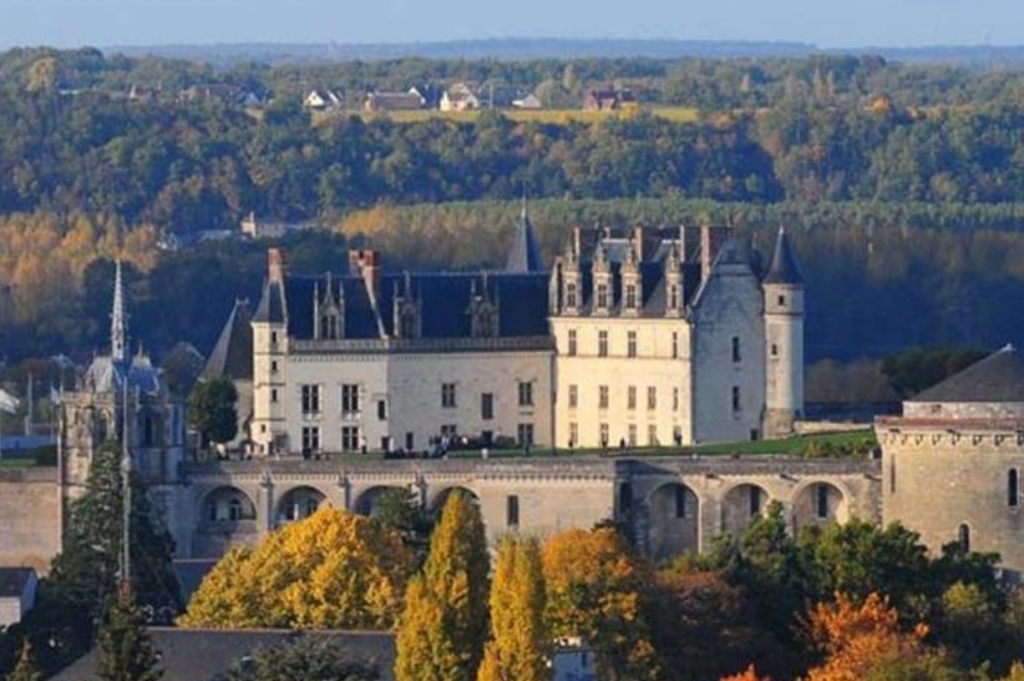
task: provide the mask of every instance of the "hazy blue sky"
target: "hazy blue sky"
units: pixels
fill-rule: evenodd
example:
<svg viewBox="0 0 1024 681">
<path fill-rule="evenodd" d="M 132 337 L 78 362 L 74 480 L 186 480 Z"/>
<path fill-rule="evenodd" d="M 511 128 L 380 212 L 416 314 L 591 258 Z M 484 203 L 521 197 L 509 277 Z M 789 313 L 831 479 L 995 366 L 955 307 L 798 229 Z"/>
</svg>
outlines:
<svg viewBox="0 0 1024 681">
<path fill-rule="evenodd" d="M 912 46 L 946 44 L 1024 44 L 1024 0 L 711 0 L 338 0 L 0 0 L 0 46 L 27 45 L 94 46 L 266 41 L 275 42 L 399 42 L 501 37 L 577 37 L 775 40 L 809 42 L 825 47 L 858 46 Z"/>
</svg>

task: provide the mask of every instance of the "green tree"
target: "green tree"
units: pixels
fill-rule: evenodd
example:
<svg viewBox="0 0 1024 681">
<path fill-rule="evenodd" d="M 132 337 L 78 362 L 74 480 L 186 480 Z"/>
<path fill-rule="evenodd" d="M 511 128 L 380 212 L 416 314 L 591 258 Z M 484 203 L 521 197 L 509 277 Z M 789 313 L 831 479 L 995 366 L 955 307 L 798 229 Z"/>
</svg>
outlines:
<svg viewBox="0 0 1024 681">
<path fill-rule="evenodd" d="M 22 643 L 15 669 L 6 677 L 7 681 L 41 681 L 42 674 L 35 662 L 32 652 L 32 646 L 29 639 L 24 639 Z"/>
<path fill-rule="evenodd" d="M 251 655 L 251 659 L 235 664 L 226 676 L 226 681 L 375 681 L 382 677 L 375 661 L 354 657 L 349 649 L 342 642 L 327 635 L 305 635 L 305 636 L 278 646 L 258 649 Z"/>
<path fill-rule="evenodd" d="M 489 559 L 483 523 L 476 500 L 459 490 L 449 496 L 431 540 L 430 552 L 425 565 L 422 584 L 417 581 L 410 588 L 396 643 L 398 650 L 396 677 L 399 681 L 425 681 L 433 677 L 436 681 L 471 681 L 476 678 L 488 629 L 488 612 L 487 608 Z M 418 643 L 410 630 L 422 630 L 435 624 L 437 629 L 424 641 Z M 419 657 L 425 652 L 439 656 L 429 665 Z M 439 676 L 428 676 L 434 669 Z"/>
<path fill-rule="evenodd" d="M 99 655 L 96 672 L 98 681 L 158 681 L 164 672 L 157 667 L 160 655 L 145 627 L 145 618 L 138 606 L 130 589 L 125 587 L 111 602 L 98 635 Z"/>
<path fill-rule="evenodd" d="M 207 446 L 209 442 L 222 443 L 232 440 L 237 435 L 237 415 L 236 406 L 238 394 L 233 382 L 226 376 L 199 381 L 193 388 L 188 398 L 188 420 L 191 426 L 201 434 L 203 448 Z"/>
<path fill-rule="evenodd" d="M 535 539 L 522 539 L 507 535 L 500 545 L 491 588 L 490 603 L 492 639 L 487 642 L 477 681 L 545 681 L 550 675 L 547 664 L 551 641 L 545 622 L 545 594 L 539 544 Z"/>
</svg>

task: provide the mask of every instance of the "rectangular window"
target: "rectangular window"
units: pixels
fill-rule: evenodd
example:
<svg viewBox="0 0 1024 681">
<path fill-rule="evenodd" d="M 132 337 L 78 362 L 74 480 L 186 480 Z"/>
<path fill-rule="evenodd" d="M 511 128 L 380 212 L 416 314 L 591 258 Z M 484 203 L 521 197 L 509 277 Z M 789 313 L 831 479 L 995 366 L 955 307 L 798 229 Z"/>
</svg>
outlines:
<svg viewBox="0 0 1024 681">
<path fill-rule="evenodd" d="M 637 331 L 629 331 L 627 334 L 627 355 L 632 358 L 637 356 Z"/>
<path fill-rule="evenodd" d="M 823 484 L 818 484 L 816 490 L 816 514 L 818 519 L 827 519 L 829 506 L 828 499 L 828 486 Z"/>
<path fill-rule="evenodd" d="M 482 420 L 492 420 L 494 417 L 494 397 L 493 393 L 481 393 L 481 416 Z"/>
<path fill-rule="evenodd" d="M 654 386 L 649 386 L 647 390 L 647 410 L 655 410 L 657 407 L 657 388 Z"/>
<path fill-rule="evenodd" d="M 731 340 L 731 348 L 732 362 L 737 363 L 741 361 L 740 344 L 740 338 L 737 336 L 733 336 Z"/>
<path fill-rule="evenodd" d="M 359 384 L 342 384 L 342 410 L 343 414 L 350 415 L 358 413 L 360 409 L 359 402 Z"/>
<path fill-rule="evenodd" d="M 568 356 L 577 356 L 577 332 L 574 328 L 568 331 Z"/>
<path fill-rule="evenodd" d="M 444 408 L 456 408 L 456 383 L 443 383 L 441 393 L 441 406 Z"/>
<path fill-rule="evenodd" d="M 679 411 L 679 388 L 673 388 L 672 393 L 672 408 L 673 412 Z"/>
<path fill-rule="evenodd" d="M 637 289 L 635 284 L 627 284 L 625 288 L 625 307 L 628 309 L 635 309 L 637 306 Z"/>
<path fill-rule="evenodd" d="M 356 426 L 343 426 L 341 430 L 342 446 L 342 451 L 357 451 L 360 447 L 360 441 L 359 428 Z"/>
<path fill-rule="evenodd" d="M 627 429 L 628 441 L 628 446 L 633 447 L 637 446 L 637 428 L 636 424 L 629 424 Z"/>
<path fill-rule="evenodd" d="M 675 485 L 675 518 L 680 519 L 687 518 L 689 514 L 687 494 L 687 489 L 681 485 Z"/>
<path fill-rule="evenodd" d="M 772 357 L 774 357 L 778 356 L 778 347 L 776 343 L 772 343 L 771 345 L 770 352 Z"/>
<path fill-rule="evenodd" d="M 316 426 L 304 426 L 302 429 L 302 452 L 304 456 L 308 456 L 309 454 L 318 452 L 320 448 L 320 429 Z"/>
<path fill-rule="evenodd" d="M 517 495 L 508 495 L 507 497 L 506 514 L 507 526 L 511 528 L 519 527 L 519 499 Z"/>
<path fill-rule="evenodd" d="M 678 302 L 678 286 L 674 284 L 669 286 L 669 304 L 668 306 L 670 310 L 675 310 L 679 307 Z"/>
<path fill-rule="evenodd" d="M 600 442 L 602 447 L 607 447 L 609 443 L 610 437 L 610 429 L 608 423 L 600 423 L 599 428 L 599 432 Z"/>
<path fill-rule="evenodd" d="M 607 308 L 609 303 L 608 298 L 608 288 L 607 284 L 602 283 L 597 285 L 596 302 L 597 308 L 602 309 Z"/>
<path fill-rule="evenodd" d="M 607 409 L 609 406 L 609 386 L 603 385 L 599 387 L 599 396 L 598 405 L 600 409 Z"/>
<path fill-rule="evenodd" d="M 571 410 L 577 408 L 578 404 L 578 386 L 574 384 L 569 386 L 568 391 L 568 406 Z"/>
<path fill-rule="evenodd" d="M 637 391 L 636 386 L 628 386 L 627 393 L 627 410 L 636 410 L 637 395 Z"/>
<path fill-rule="evenodd" d="M 781 306 L 785 306 L 786 304 L 786 300 L 785 295 L 779 295 L 778 298 L 778 305 Z"/>
<path fill-rule="evenodd" d="M 377 416 L 378 420 L 383 421 L 387 419 L 387 409 L 385 400 L 377 400 Z"/>
<path fill-rule="evenodd" d="M 415 444 L 414 439 L 414 432 L 405 432 L 405 450 L 408 452 L 413 452 Z"/>
<path fill-rule="evenodd" d="M 755 516 L 759 514 L 761 510 L 761 488 L 754 486 L 750 486 L 749 491 L 749 512 L 751 516 Z"/>
<path fill-rule="evenodd" d="M 1011 507 L 1017 507 L 1019 503 L 1019 474 L 1017 469 L 1010 469 L 1008 473 L 1008 505 Z"/>
<path fill-rule="evenodd" d="M 566 286 L 566 306 L 569 308 L 577 308 L 577 285 L 574 283 L 568 283 Z"/>
<path fill-rule="evenodd" d="M 453 438 L 457 436 L 458 431 L 457 424 L 443 424 L 440 428 L 440 433 L 443 438 Z"/>
<path fill-rule="evenodd" d="M 271 373 L 274 374 L 278 373 L 278 364 L 277 360 L 272 360 L 271 363 Z"/>
<path fill-rule="evenodd" d="M 275 388 L 271 390 L 271 402 L 273 403 L 277 403 L 278 401 L 278 390 Z"/>
<path fill-rule="evenodd" d="M 657 424 L 648 424 L 647 441 L 647 445 L 655 447 L 659 445 L 657 431 Z"/>
<path fill-rule="evenodd" d="M 301 410 L 303 415 L 320 414 L 320 385 L 316 384 L 305 384 L 301 386 Z"/>
<path fill-rule="evenodd" d="M 576 422 L 569 422 L 569 446 L 570 448 L 574 447 L 578 444 L 579 440 L 578 423 Z"/>
<path fill-rule="evenodd" d="M 533 399 L 532 382 L 524 381 L 520 381 L 518 384 L 518 401 L 520 407 L 526 407 L 533 406 Z"/>
<path fill-rule="evenodd" d="M 731 400 L 732 406 L 732 410 L 735 412 L 740 411 L 741 407 L 740 394 L 740 390 L 739 386 L 732 386 L 732 396 Z"/>
<path fill-rule="evenodd" d="M 676 360 L 679 356 L 678 332 L 673 332 L 671 340 L 671 357 Z"/>
<path fill-rule="evenodd" d="M 272 331 L 271 334 L 271 345 L 276 346 L 278 342 L 278 335 L 276 331 Z"/>
<path fill-rule="evenodd" d="M 607 357 L 609 353 L 608 336 L 608 332 L 604 330 L 598 331 L 598 355 L 601 357 Z"/>
<path fill-rule="evenodd" d="M 518 445 L 521 447 L 531 447 L 534 443 L 534 428 L 532 423 L 521 423 L 517 425 L 517 433 Z"/>
</svg>

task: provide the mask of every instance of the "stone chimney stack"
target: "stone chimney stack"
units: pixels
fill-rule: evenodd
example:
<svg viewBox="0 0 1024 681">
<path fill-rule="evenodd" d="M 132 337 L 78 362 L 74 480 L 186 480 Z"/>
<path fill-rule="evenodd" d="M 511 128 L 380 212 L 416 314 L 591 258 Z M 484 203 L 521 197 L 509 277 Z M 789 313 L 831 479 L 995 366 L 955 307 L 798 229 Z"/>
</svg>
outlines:
<svg viewBox="0 0 1024 681">
<path fill-rule="evenodd" d="M 355 249 L 349 251 L 349 273 L 353 276 L 361 276 L 370 294 L 374 299 L 378 296 L 380 279 L 381 259 L 379 251 L 366 249 Z"/>
<path fill-rule="evenodd" d="M 700 227 L 700 252 L 701 274 L 701 282 L 706 281 L 710 274 L 714 256 L 713 249 L 711 229 L 710 225 L 702 224 Z"/>
<path fill-rule="evenodd" d="M 644 229 L 640 226 L 635 226 L 633 229 L 633 234 L 634 248 L 639 262 L 643 262 L 644 256 Z"/>
<path fill-rule="evenodd" d="M 573 226 L 573 252 L 576 256 L 578 260 L 582 254 L 582 228 L 579 226 Z"/>
<path fill-rule="evenodd" d="M 279 283 L 283 283 L 285 266 L 283 250 L 277 248 L 270 248 L 268 251 L 268 278 L 270 282 Z"/>
</svg>

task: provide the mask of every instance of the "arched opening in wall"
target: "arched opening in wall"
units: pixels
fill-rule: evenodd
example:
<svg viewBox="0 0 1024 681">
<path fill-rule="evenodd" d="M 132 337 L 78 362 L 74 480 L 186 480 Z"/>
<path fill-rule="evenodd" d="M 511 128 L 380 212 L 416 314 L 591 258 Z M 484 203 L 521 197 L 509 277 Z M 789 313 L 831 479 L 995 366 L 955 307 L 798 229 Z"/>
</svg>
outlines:
<svg viewBox="0 0 1024 681">
<path fill-rule="evenodd" d="M 456 486 L 442 489 L 429 500 L 428 509 L 432 517 L 439 521 L 440 517 L 445 505 L 450 497 L 454 494 L 462 494 L 470 498 L 475 504 L 479 505 L 479 497 L 475 492 L 465 487 Z"/>
<path fill-rule="evenodd" d="M 207 524 L 235 523 L 245 521 L 254 521 L 256 517 L 256 507 L 246 493 L 236 487 L 224 486 L 214 490 L 207 495 L 203 505 L 203 522 Z"/>
<path fill-rule="evenodd" d="M 823 526 L 836 523 L 845 523 L 848 519 L 848 506 L 845 494 L 836 485 L 823 481 L 815 481 L 805 486 L 798 491 L 792 502 L 794 535 L 805 527 L 810 526 Z"/>
<path fill-rule="evenodd" d="M 318 490 L 307 486 L 301 486 L 288 491 L 281 499 L 278 505 L 277 520 L 282 523 L 305 519 L 317 511 L 326 498 L 324 494 Z"/>
<path fill-rule="evenodd" d="M 653 559 L 665 559 L 687 552 L 696 553 L 699 549 L 699 534 L 701 507 L 700 501 L 695 492 L 683 483 L 672 482 L 659 486 L 648 498 L 648 549 Z"/>
<path fill-rule="evenodd" d="M 771 499 L 767 491 L 759 485 L 744 483 L 731 488 L 724 496 L 722 502 L 722 533 L 737 537 L 758 517 L 762 515 Z"/>
<path fill-rule="evenodd" d="M 386 502 L 387 498 L 409 498 L 409 488 L 400 486 L 375 486 L 367 489 L 358 495 L 352 508 L 354 512 L 366 516 L 373 517 L 379 514 L 382 508 L 382 502 Z"/>
</svg>

